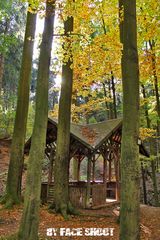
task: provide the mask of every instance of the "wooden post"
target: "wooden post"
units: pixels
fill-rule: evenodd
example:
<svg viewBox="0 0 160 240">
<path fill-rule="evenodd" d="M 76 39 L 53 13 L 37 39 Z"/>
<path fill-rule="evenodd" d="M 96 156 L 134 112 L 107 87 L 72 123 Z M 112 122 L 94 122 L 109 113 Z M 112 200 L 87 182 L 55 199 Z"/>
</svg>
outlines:
<svg viewBox="0 0 160 240">
<path fill-rule="evenodd" d="M 86 196 L 86 208 L 89 208 L 90 206 L 90 200 L 91 186 L 91 181 L 90 183 L 91 179 L 91 153 L 88 157 L 87 172 L 87 181 Z"/>
<path fill-rule="evenodd" d="M 111 181 L 112 170 L 111 166 L 112 160 L 110 158 L 109 163 L 109 181 Z"/>
<path fill-rule="evenodd" d="M 78 164 L 77 173 L 77 181 L 80 181 L 80 170 L 81 160 L 79 156 L 78 160 Z"/>
<path fill-rule="evenodd" d="M 107 180 L 107 158 L 104 157 L 103 160 L 104 160 L 103 163 L 103 183 L 106 184 Z"/>
<path fill-rule="evenodd" d="M 120 155 L 118 151 L 117 152 L 115 151 L 113 152 L 114 158 L 114 163 L 115 171 L 116 185 L 116 200 L 119 201 L 120 197 L 120 182 L 119 184 L 120 177 L 119 172 L 120 174 L 119 168 L 119 164 L 120 160 L 119 162 Z"/>
<path fill-rule="evenodd" d="M 120 197 L 120 190 L 119 177 L 119 163 L 117 158 L 116 163 L 116 172 L 115 170 L 116 174 L 116 200 L 119 201 Z"/>
<path fill-rule="evenodd" d="M 48 179 L 48 184 L 49 186 L 52 182 L 53 174 L 53 167 L 54 157 L 54 153 L 55 153 L 53 149 L 51 151 L 49 160 L 50 160 L 49 168 Z"/>
<path fill-rule="evenodd" d="M 78 174 L 77 176 L 78 168 L 78 158 L 74 157 L 73 157 L 72 161 L 73 159 L 73 167 L 72 165 L 73 169 L 73 180 L 77 180 Z"/>
<path fill-rule="evenodd" d="M 95 155 L 93 155 L 92 162 L 93 163 L 92 170 L 92 180 L 94 183 L 95 179 L 95 163 L 96 159 L 95 161 Z"/>
</svg>

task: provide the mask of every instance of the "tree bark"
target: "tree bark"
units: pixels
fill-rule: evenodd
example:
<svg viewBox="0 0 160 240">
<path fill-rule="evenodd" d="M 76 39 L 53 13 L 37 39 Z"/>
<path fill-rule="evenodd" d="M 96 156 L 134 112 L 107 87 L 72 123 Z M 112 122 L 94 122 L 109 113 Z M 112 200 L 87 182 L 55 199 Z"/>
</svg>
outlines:
<svg viewBox="0 0 160 240">
<path fill-rule="evenodd" d="M 36 23 L 36 14 L 31 13 L 28 11 L 27 15 L 27 19 L 25 35 L 22 59 L 20 77 L 19 81 L 18 96 L 16 114 L 14 126 L 14 130 L 12 140 L 10 160 L 9 168 L 8 173 L 6 189 L 6 193 L 3 199 L 2 198 L 2 203 L 6 203 L 6 207 L 10 207 L 14 204 L 18 203 L 20 201 L 21 191 L 21 185 L 22 173 L 23 163 L 24 147 L 26 132 L 27 118 L 28 112 L 29 98 L 30 78 L 32 62 L 33 49 L 35 33 Z"/>
<path fill-rule="evenodd" d="M 71 108 L 72 91 L 73 79 L 73 70 L 71 66 L 72 64 L 72 56 L 70 56 L 66 63 L 64 61 L 62 68 L 62 79 L 61 92 L 59 106 L 58 124 L 57 141 L 56 159 L 55 164 L 55 208 L 56 212 L 60 212 L 66 220 L 68 217 L 68 213 L 72 212 L 71 206 L 69 200 L 69 190 L 68 186 L 69 180 L 69 157 L 70 135 L 70 130 Z M 73 17 L 68 17 L 64 24 L 64 28 L 65 34 L 68 39 L 69 46 L 71 49 L 71 40 L 69 37 L 69 33 L 73 31 Z M 65 60 L 65 55 L 64 58 Z"/>
<path fill-rule="evenodd" d="M 137 35 L 136 12 L 136 0 L 124 0 L 123 3 L 124 12 L 123 31 L 122 41 L 123 45 L 122 60 L 122 71 L 123 93 L 123 125 L 122 134 L 121 157 L 121 185 L 120 228 L 120 240 L 136 240 L 140 239 L 139 228 L 139 216 L 140 194 L 139 190 L 140 186 L 140 174 L 139 151 L 138 141 L 139 133 L 139 68 L 138 63 L 137 40 Z"/>
<path fill-rule="evenodd" d="M 37 84 L 36 105 L 36 111 L 30 152 L 28 163 L 26 186 L 24 204 L 24 208 L 19 230 L 18 236 L 18 240 L 37 240 L 38 238 L 39 213 L 40 199 L 41 185 L 42 163 L 45 153 L 46 138 L 46 134 L 48 115 L 48 90 L 49 70 L 51 54 L 51 50 L 53 37 L 53 28 L 55 9 L 55 1 L 48 1 L 46 7 L 46 13 L 43 33 L 41 46 L 40 51 L 39 65 L 38 70 Z"/>
</svg>

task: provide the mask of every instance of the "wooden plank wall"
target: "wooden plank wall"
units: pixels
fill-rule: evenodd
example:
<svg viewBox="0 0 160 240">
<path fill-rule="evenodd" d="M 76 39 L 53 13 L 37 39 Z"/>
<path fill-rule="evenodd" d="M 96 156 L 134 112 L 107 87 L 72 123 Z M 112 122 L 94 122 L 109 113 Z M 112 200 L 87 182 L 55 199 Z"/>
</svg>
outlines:
<svg viewBox="0 0 160 240">
<path fill-rule="evenodd" d="M 106 202 L 106 185 L 104 184 L 96 184 L 92 185 L 92 206 L 97 206 L 104 205 Z"/>
</svg>

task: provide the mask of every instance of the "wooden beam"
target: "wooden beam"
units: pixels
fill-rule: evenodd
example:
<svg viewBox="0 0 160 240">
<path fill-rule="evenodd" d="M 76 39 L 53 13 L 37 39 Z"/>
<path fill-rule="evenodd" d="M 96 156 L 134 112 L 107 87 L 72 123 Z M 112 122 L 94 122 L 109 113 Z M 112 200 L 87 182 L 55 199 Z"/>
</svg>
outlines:
<svg viewBox="0 0 160 240">
<path fill-rule="evenodd" d="M 50 159 L 49 167 L 48 180 L 48 184 L 49 186 L 52 182 L 53 174 L 53 168 L 54 158 L 55 152 L 53 148 L 50 154 L 49 161 Z"/>
<path fill-rule="evenodd" d="M 88 156 L 87 171 L 87 181 L 86 196 L 86 208 L 90 208 L 90 200 L 91 186 L 91 155 Z"/>
<path fill-rule="evenodd" d="M 120 157 L 118 149 L 116 152 L 116 147 L 114 152 L 113 150 L 114 162 L 115 171 L 116 185 L 116 200 L 119 201 L 120 197 L 120 179 L 119 175 L 120 169 L 119 171 L 119 166 L 120 160 L 119 162 L 120 158 L 119 160 Z"/>
<path fill-rule="evenodd" d="M 77 181 L 80 181 L 80 170 L 81 160 L 81 156 L 78 157 L 78 162 L 77 175 Z"/>
<path fill-rule="evenodd" d="M 103 158 L 103 183 L 106 184 L 107 182 L 107 158 Z"/>
<path fill-rule="evenodd" d="M 109 180 L 110 181 L 111 181 L 112 173 L 112 160 L 110 158 L 109 163 L 109 178 L 108 176 Z"/>
<path fill-rule="evenodd" d="M 96 160 L 95 155 L 94 153 L 92 160 L 92 180 L 94 183 L 95 179 L 95 164 Z"/>
</svg>

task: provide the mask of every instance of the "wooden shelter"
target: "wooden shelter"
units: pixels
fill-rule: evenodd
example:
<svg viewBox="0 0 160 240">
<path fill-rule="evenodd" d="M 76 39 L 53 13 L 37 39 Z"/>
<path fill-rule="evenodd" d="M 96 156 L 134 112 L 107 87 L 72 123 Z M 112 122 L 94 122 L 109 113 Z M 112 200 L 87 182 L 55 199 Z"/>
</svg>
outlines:
<svg viewBox="0 0 160 240">
<path fill-rule="evenodd" d="M 113 198 L 117 201 L 119 200 L 120 180 L 120 173 L 119 169 L 120 157 L 120 149 L 122 130 L 122 119 L 114 119 L 92 124 L 83 125 L 71 123 L 70 143 L 70 159 L 74 158 L 77 162 L 78 166 L 77 171 L 77 177 L 76 181 L 69 181 L 69 191 L 70 201 L 77 207 L 83 208 L 88 207 L 88 203 L 90 200 L 90 205 L 93 207 L 106 204 L 106 198 Z M 49 118 L 48 121 L 46 144 L 45 152 L 50 161 L 49 173 L 48 178 L 48 182 L 42 184 L 42 193 L 41 191 L 42 202 L 50 202 L 54 201 L 54 192 L 53 169 L 54 156 L 56 151 L 57 129 L 58 124 L 56 120 Z M 103 159 L 103 178 L 101 181 L 97 181 L 95 177 L 95 166 L 97 159 L 101 156 Z M 85 157 L 87 160 L 87 181 L 80 181 L 80 171 L 81 163 Z M 146 156 L 148 156 L 147 152 L 142 144 L 140 144 L 140 153 Z M 31 139 L 29 139 L 25 146 L 25 152 L 27 153 L 30 147 Z"/>
</svg>

